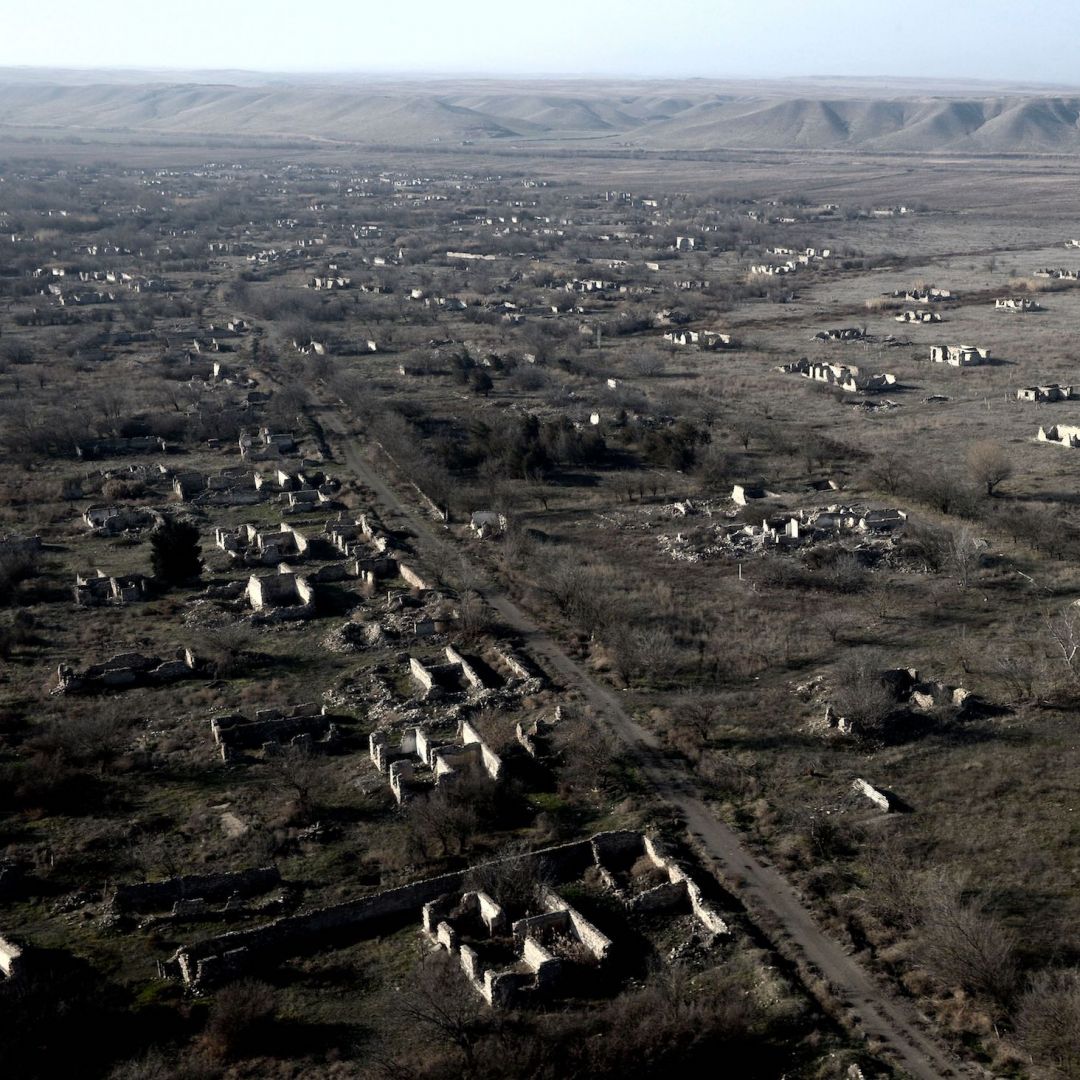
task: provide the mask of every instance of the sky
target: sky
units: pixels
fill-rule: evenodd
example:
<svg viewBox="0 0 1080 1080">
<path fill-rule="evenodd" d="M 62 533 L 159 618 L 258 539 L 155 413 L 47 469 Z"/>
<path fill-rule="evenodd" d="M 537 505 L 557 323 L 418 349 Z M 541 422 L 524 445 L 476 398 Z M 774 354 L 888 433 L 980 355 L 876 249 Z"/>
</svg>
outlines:
<svg viewBox="0 0 1080 1080">
<path fill-rule="evenodd" d="M 337 4 L 276 0 L 184 0 L 177 4 L 124 4 L 109 0 L 0 0 L 0 66 L 86 68 L 207 69 L 306 72 L 751 78 L 822 76 L 961 78 L 1080 85 L 1076 48 L 1080 37 L 1079 0 L 943 0 L 938 4 L 905 4 L 903 0 L 507 0 L 337 0 Z"/>
</svg>

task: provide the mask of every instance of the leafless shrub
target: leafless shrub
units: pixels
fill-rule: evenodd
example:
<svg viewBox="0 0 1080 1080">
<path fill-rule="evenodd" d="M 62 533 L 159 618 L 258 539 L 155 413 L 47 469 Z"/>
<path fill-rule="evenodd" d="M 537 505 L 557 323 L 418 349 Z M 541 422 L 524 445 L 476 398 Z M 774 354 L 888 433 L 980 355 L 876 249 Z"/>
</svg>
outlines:
<svg viewBox="0 0 1080 1080">
<path fill-rule="evenodd" d="M 1007 1005 L 1014 994 L 1017 979 L 1016 936 L 981 904 L 965 895 L 965 881 L 946 872 L 934 872 L 926 878 L 920 893 L 919 953 L 926 966 L 945 984 L 963 988 L 1001 1005 Z"/>
<path fill-rule="evenodd" d="M 201 1042 L 209 1054 L 219 1060 L 228 1060 L 255 1054 L 273 1022 L 276 1011 L 276 1003 L 272 989 L 265 984 L 252 980 L 242 980 L 224 987 L 216 996 Z"/>
<path fill-rule="evenodd" d="M 8 606 L 14 601 L 17 585 L 38 573 L 38 556 L 32 552 L 8 552 L 0 555 L 0 606 Z"/>
<path fill-rule="evenodd" d="M 306 746 L 299 742 L 284 747 L 267 759 L 267 767 L 277 786 L 283 788 L 294 796 L 297 816 L 305 824 L 316 820 L 321 806 L 329 794 L 329 775 L 324 762 Z"/>
<path fill-rule="evenodd" d="M 511 857 L 516 853 L 511 850 L 502 853 L 504 857 L 478 865 L 470 870 L 466 878 L 466 888 L 485 892 L 494 898 L 504 907 L 513 913 L 532 914 L 542 910 L 541 896 L 545 888 L 554 883 L 554 876 L 546 866 L 531 859 L 518 859 Z"/>
<path fill-rule="evenodd" d="M 439 785 L 430 794 L 418 796 L 409 802 L 407 820 L 409 841 L 418 852 L 428 859 L 458 855 L 467 849 L 476 835 L 488 826 L 495 814 L 498 803 L 498 794 L 495 784 L 485 776 L 477 774 Z"/>
<path fill-rule="evenodd" d="M 146 495 L 146 485 L 140 480 L 115 478 L 107 481 L 102 485 L 102 496 L 110 502 L 139 499 Z"/>
<path fill-rule="evenodd" d="M 1080 970 L 1074 969 L 1040 971 L 1033 977 L 1018 1003 L 1016 1014 L 1017 1038 L 1023 1048 L 1040 1064 L 1049 1070 L 1052 1076 L 1075 1080 L 1080 1077 Z"/>
<path fill-rule="evenodd" d="M 613 659 L 618 673 L 626 684 L 642 679 L 663 681 L 671 677 L 678 669 L 681 654 L 670 632 L 665 627 L 636 625 L 632 619 L 614 629 L 610 635 Z"/>
<path fill-rule="evenodd" d="M 879 654 L 870 650 L 858 650 L 846 653 L 834 669 L 831 680 L 831 704 L 838 713 L 864 732 L 878 731 L 895 707 L 895 698 L 881 675 L 885 666 Z"/>
</svg>

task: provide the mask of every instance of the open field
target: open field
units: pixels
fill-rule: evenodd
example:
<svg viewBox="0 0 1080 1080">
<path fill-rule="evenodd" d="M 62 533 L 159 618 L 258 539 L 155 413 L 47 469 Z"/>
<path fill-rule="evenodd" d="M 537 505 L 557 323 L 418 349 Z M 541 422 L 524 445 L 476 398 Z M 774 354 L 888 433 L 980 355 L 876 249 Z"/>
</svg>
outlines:
<svg viewBox="0 0 1080 1080">
<path fill-rule="evenodd" d="M 85 104 L 112 131 L 80 136 L 64 90 L 0 131 L 0 873 L 0 1058 L 14 1075 L 161 1076 L 707 1076 L 720 1054 L 741 1077 L 1077 1076 L 1077 705 L 1080 695 L 1080 384 L 1076 384 L 1080 269 L 1073 161 L 1013 131 L 1009 156 L 987 156 L 1010 113 L 926 148 L 910 131 L 948 126 L 909 109 L 896 135 L 795 144 L 786 126 L 747 145 L 694 127 L 702 102 L 638 104 L 633 125 L 569 99 L 505 100 L 474 86 L 416 90 L 460 119 L 461 132 L 396 98 L 413 123 L 448 132 L 437 146 L 389 112 L 334 120 L 363 130 L 304 147 L 268 105 L 241 141 L 213 118 L 236 106 L 206 90 L 199 123 L 129 116 L 134 89 L 115 85 Z M 854 91 L 826 116 L 870 125 Z M 189 878 L 262 868 L 273 885 Z M 508 136 L 463 143 L 480 115 Z M 935 346 L 968 346 L 964 364 L 932 361 Z M 424 904 L 437 901 L 446 920 L 423 933 Z M 56 1016 L 63 1038 L 40 1039 L 41 1016 Z M 184 142 L 221 131 L 213 150 Z M 310 110 L 309 87 L 284 112 Z"/>
</svg>

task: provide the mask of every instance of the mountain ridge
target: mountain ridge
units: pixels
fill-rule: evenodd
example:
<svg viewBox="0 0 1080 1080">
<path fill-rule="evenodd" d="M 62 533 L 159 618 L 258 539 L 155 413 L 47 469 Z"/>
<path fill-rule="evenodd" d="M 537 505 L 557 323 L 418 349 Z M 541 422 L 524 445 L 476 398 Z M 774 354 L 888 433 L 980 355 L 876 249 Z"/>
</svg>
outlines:
<svg viewBox="0 0 1080 1080">
<path fill-rule="evenodd" d="M 938 94 L 851 94 L 849 86 L 834 94 L 787 94 L 779 83 L 767 92 L 754 84 L 740 94 L 738 84 L 687 81 L 634 82 L 446 80 L 341 84 L 332 82 L 77 82 L 20 81 L 18 72 L 0 71 L 0 128 L 76 131 L 84 138 L 95 131 L 166 137 L 282 137 L 407 148 L 438 142 L 498 141 L 548 146 L 562 142 L 644 150 L 783 149 L 883 152 L 1028 153 L 1080 154 L 1080 92 L 1053 94 L 1002 92 L 979 95 Z"/>
</svg>

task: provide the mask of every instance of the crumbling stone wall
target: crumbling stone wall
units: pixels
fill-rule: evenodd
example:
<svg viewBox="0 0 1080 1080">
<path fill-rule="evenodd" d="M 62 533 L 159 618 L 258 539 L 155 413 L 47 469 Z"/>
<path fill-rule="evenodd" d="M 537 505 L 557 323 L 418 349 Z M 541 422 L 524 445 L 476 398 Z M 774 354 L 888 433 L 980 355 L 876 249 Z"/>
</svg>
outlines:
<svg viewBox="0 0 1080 1080">
<path fill-rule="evenodd" d="M 409 662 L 410 673 L 412 677 L 425 691 L 429 691 L 433 688 L 435 680 L 434 673 L 416 657 L 410 657 Z"/>
<path fill-rule="evenodd" d="M 413 588 L 420 591 L 430 591 L 434 586 L 415 569 L 406 563 L 399 562 L 398 567 L 400 577 Z"/>
<path fill-rule="evenodd" d="M 446 645 L 445 654 L 449 663 L 460 667 L 462 675 L 472 688 L 482 690 L 487 688 L 485 681 L 477 671 L 459 651 L 451 645 Z"/>
<path fill-rule="evenodd" d="M 865 797 L 879 809 L 888 813 L 892 808 L 891 801 L 886 793 L 876 788 L 863 778 L 857 778 L 852 785 L 853 791 Z"/>
<path fill-rule="evenodd" d="M 460 728 L 460 738 L 464 746 L 478 745 L 483 766 L 489 777 L 493 780 L 497 780 L 501 777 L 503 765 L 500 757 L 492 750 L 488 746 L 478 732 L 468 720 L 462 720 Z"/>
<path fill-rule="evenodd" d="M 240 871 L 174 877 L 163 881 L 122 885 L 117 888 L 112 898 L 112 907 L 118 912 L 142 913 L 163 910 L 185 900 L 221 901 L 237 898 L 243 899 L 266 892 L 280 884 L 280 873 L 276 867 L 270 866 Z"/>
<path fill-rule="evenodd" d="M 288 708 L 267 708 L 256 711 L 254 719 L 249 719 L 240 714 L 227 714 L 211 718 L 211 729 L 215 742 L 220 748 L 223 760 L 228 761 L 236 751 L 260 747 L 269 742 L 280 742 L 302 735 L 322 738 L 330 734 L 333 725 L 327 714 L 327 708 L 309 702 Z"/>
<path fill-rule="evenodd" d="M 495 655 L 499 662 L 507 668 L 513 678 L 528 681 L 539 677 L 539 673 L 525 660 L 516 653 L 509 645 L 499 645 L 494 648 Z"/>
<path fill-rule="evenodd" d="M 158 965 L 161 976 L 181 979 L 189 987 L 204 988 L 233 978 L 263 964 L 308 952 L 329 935 L 346 930 L 355 933 L 377 926 L 387 919 L 411 914 L 418 915 L 424 904 L 450 892 L 461 892 L 467 871 L 461 870 L 303 914 L 284 917 L 258 927 L 225 933 L 180 947 L 170 959 Z M 593 841 L 586 839 L 494 862 L 512 862 L 543 869 L 554 881 L 580 877 L 593 862 Z"/>
<path fill-rule="evenodd" d="M 55 694 L 90 692 L 107 688 L 120 689 L 141 685 L 160 685 L 187 678 L 198 677 L 203 674 L 203 667 L 189 648 L 180 647 L 173 660 L 163 660 L 159 657 L 133 653 L 119 654 L 100 664 L 93 665 L 80 673 L 65 663 L 58 666 L 57 684 L 51 692 Z"/>
</svg>

